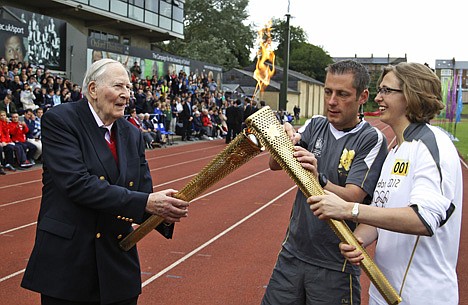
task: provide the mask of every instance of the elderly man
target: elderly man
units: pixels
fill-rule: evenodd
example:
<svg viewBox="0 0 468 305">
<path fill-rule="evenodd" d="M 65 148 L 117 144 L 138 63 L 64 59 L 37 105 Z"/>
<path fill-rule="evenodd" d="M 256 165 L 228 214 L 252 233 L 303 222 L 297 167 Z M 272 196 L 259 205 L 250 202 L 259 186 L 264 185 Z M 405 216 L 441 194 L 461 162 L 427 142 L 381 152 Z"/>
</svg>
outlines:
<svg viewBox="0 0 468 305">
<path fill-rule="evenodd" d="M 42 305 L 59 304 L 104 304 L 135 305 L 141 290 L 141 279 L 138 255 L 135 247 L 126 252 L 119 248 L 119 241 L 132 231 L 132 222 L 141 223 L 151 214 L 159 215 L 166 220 L 156 229 L 167 238 L 172 238 L 174 223 L 187 216 L 188 203 L 173 197 L 176 191 L 172 189 L 152 193 L 152 181 L 145 155 L 145 145 L 141 133 L 124 118 L 124 111 L 129 99 L 131 85 L 128 72 L 121 63 L 111 59 L 102 59 L 92 64 L 84 77 L 83 92 L 86 98 L 77 102 L 62 104 L 47 111 L 41 119 L 43 150 L 43 194 L 38 220 L 35 244 L 22 283 L 23 287 L 41 293 Z"/>
</svg>

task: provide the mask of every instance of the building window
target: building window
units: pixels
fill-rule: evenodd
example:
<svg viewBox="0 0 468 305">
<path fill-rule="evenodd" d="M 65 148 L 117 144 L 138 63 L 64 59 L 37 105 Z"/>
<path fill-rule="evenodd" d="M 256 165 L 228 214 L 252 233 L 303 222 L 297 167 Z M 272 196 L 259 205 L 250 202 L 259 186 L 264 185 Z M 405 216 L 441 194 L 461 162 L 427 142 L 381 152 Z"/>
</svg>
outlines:
<svg viewBox="0 0 468 305">
<path fill-rule="evenodd" d="M 184 18 L 183 12 L 183 8 L 175 6 L 173 8 L 173 18 L 174 20 L 179 22 L 183 22 Z"/>
<path fill-rule="evenodd" d="M 129 4 L 136 6 L 140 8 L 144 8 L 144 2 L 146 1 L 142 0 L 128 0 Z"/>
<path fill-rule="evenodd" d="M 450 69 L 441 69 L 441 76 L 452 76 L 452 70 Z"/>
<path fill-rule="evenodd" d="M 126 46 L 130 46 L 130 38 L 126 37 L 123 37 L 122 40 L 122 44 Z"/>
<path fill-rule="evenodd" d="M 158 13 L 158 7 L 159 9 L 158 2 L 159 1 L 151 0 L 145 0 L 145 10 L 148 11 L 155 13 Z"/>
<path fill-rule="evenodd" d="M 133 5 L 129 5 L 129 12 L 128 17 L 133 19 L 136 20 L 144 22 L 144 10 L 141 8 L 137 7 Z"/>
<path fill-rule="evenodd" d="M 160 27 L 168 30 L 172 30 L 171 27 L 171 19 L 161 16 L 160 15 L 159 25 Z"/>
<path fill-rule="evenodd" d="M 107 0 L 90 0 L 89 3 L 89 5 L 94 7 L 99 8 L 106 11 L 109 11 L 109 1 Z"/>
<path fill-rule="evenodd" d="M 154 13 L 147 11 L 145 11 L 145 23 L 150 24 L 156 26 L 158 26 L 158 15 Z"/>
<path fill-rule="evenodd" d="M 170 18 L 172 17 L 172 8 L 171 4 L 166 2 L 166 1 L 161 0 L 160 3 L 160 15 L 163 16 Z"/>
<path fill-rule="evenodd" d="M 127 17 L 128 5 L 126 2 L 127 1 L 113 0 L 115 1 L 111 1 L 111 6 L 110 11 L 119 15 Z"/>
<path fill-rule="evenodd" d="M 180 22 L 173 21 L 172 26 L 173 24 L 173 32 L 180 33 L 178 34 L 183 34 L 183 28 L 184 30 L 183 24 L 184 23 Z"/>
</svg>

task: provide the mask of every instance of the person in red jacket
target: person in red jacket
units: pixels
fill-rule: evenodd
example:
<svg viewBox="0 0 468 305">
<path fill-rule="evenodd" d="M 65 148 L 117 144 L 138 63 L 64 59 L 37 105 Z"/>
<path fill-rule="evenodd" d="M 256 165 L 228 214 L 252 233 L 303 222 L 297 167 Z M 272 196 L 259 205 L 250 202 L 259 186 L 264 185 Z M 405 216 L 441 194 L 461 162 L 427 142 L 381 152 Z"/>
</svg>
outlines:
<svg viewBox="0 0 468 305">
<path fill-rule="evenodd" d="M 16 168 L 13 166 L 14 162 L 14 155 L 15 147 L 14 143 L 11 139 L 9 132 L 7 115 L 6 111 L 0 110 L 0 146 L 5 156 L 5 159 L 3 159 L 3 155 L 0 154 L 1 159 L 1 163 L 5 169 L 12 171 L 16 171 Z"/>
<path fill-rule="evenodd" d="M 209 114 L 208 109 L 204 108 L 202 110 L 201 117 L 202 125 L 203 125 L 202 129 L 204 130 L 204 134 L 202 135 L 202 139 L 209 140 L 213 140 L 213 136 L 212 138 L 213 132 L 213 127 Z"/>
<path fill-rule="evenodd" d="M 15 144 L 15 152 L 17 152 L 17 160 L 21 168 L 26 168 L 30 167 L 35 164 L 34 161 L 34 154 L 36 153 L 37 147 L 31 143 L 26 140 L 26 135 L 29 131 L 27 125 L 23 122 L 19 122 L 19 117 L 18 113 L 13 113 L 11 116 L 11 121 L 8 125 L 8 127 L 11 139 Z"/>
</svg>

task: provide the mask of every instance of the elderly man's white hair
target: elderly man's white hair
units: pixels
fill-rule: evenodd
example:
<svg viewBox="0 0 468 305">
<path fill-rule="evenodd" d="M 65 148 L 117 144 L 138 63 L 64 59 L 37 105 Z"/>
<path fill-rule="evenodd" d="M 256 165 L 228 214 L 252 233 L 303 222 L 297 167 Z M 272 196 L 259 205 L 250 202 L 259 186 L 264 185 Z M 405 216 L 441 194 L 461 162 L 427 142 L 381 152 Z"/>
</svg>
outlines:
<svg viewBox="0 0 468 305">
<path fill-rule="evenodd" d="M 112 64 L 118 64 L 125 68 L 130 80 L 130 74 L 129 70 L 118 61 L 112 59 L 106 58 L 107 59 L 102 59 L 95 62 L 89 67 L 86 73 L 83 81 L 82 90 L 83 95 L 87 96 L 88 90 L 88 84 L 92 81 L 96 81 L 94 82 L 98 83 L 102 81 L 101 77 L 104 73 L 109 65 Z"/>
</svg>

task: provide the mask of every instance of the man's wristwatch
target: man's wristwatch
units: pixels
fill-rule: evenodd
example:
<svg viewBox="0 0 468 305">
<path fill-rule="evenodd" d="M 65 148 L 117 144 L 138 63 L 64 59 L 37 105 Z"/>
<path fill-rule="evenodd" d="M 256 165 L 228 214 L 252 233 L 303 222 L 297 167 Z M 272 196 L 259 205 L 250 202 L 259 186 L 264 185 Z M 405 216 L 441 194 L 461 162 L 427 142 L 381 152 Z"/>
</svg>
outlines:
<svg viewBox="0 0 468 305">
<path fill-rule="evenodd" d="M 322 188 L 324 188 L 328 182 L 328 179 L 326 175 L 322 173 L 319 173 L 318 177 L 319 183 Z"/>
<path fill-rule="evenodd" d="M 354 221 L 357 221 L 357 218 L 359 214 L 359 203 L 355 202 L 357 203 L 354 203 L 353 210 L 352 208 L 351 214 L 353 218 Z"/>
</svg>

